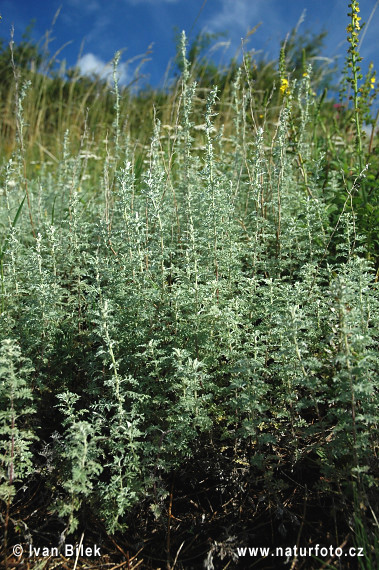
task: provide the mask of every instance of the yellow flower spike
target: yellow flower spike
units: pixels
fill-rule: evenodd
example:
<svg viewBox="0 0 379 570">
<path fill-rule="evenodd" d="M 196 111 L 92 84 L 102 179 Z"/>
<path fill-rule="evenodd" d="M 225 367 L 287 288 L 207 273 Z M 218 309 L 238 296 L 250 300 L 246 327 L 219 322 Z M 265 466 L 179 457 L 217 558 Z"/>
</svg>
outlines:
<svg viewBox="0 0 379 570">
<path fill-rule="evenodd" d="M 289 93 L 289 84 L 288 79 L 284 78 L 282 78 L 281 81 L 280 91 L 282 94 Z"/>
</svg>

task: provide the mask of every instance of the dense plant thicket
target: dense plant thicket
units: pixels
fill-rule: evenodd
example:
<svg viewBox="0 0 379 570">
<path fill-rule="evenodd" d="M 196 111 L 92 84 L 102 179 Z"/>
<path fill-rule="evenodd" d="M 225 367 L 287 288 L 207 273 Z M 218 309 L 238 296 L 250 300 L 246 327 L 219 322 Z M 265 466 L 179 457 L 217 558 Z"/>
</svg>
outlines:
<svg viewBox="0 0 379 570">
<path fill-rule="evenodd" d="M 21 87 L 17 100 L 18 149 L 2 166 L 1 218 L 0 414 L 0 494 L 6 549 L 19 531 L 36 542 L 42 527 L 34 528 L 22 514 L 22 506 L 39 493 L 49 502 L 50 530 L 43 530 L 44 537 L 61 536 L 61 542 L 84 526 L 83 513 L 101 522 L 110 536 L 129 528 L 141 508 L 166 529 L 165 546 L 157 557 L 187 568 L 174 535 L 182 532 L 179 521 L 171 519 L 175 485 L 195 490 L 197 469 L 214 484 L 215 493 L 229 514 L 230 532 L 218 531 L 208 548 L 207 565 L 211 569 L 222 540 L 228 537 L 227 561 L 236 563 L 235 545 L 255 536 L 254 521 L 269 519 L 274 543 L 294 532 L 299 541 L 311 540 L 312 528 L 300 504 L 333 505 L 334 521 L 327 529 L 333 543 L 347 532 L 349 544 L 364 542 L 367 568 L 375 568 L 375 509 L 377 477 L 378 335 L 379 316 L 375 240 L 366 223 L 376 217 L 377 183 L 365 165 L 369 145 L 344 138 L 341 153 L 327 131 L 323 136 L 322 98 L 313 91 L 310 64 L 297 80 L 288 77 L 283 50 L 280 67 L 277 124 L 270 128 L 268 103 L 261 117 L 254 112 L 254 89 L 245 65 L 238 70 L 229 89 L 228 124 L 222 129 L 217 86 L 198 99 L 182 36 L 182 75 L 171 101 L 171 122 L 164 123 L 156 116 L 150 147 L 142 159 L 120 119 L 120 92 L 115 80 L 113 134 L 95 146 L 85 127 L 79 149 L 71 150 L 69 131 L 65 135 L 61 154 L 53 162 L 41 161 L 37 169 L 26 160 L 24 109 L 28 87 Z M 212 517 L 212 508 L 193 515 L 193 525 Z M 244 516 L 254 527 L 248 532 Z"/>
</svg>

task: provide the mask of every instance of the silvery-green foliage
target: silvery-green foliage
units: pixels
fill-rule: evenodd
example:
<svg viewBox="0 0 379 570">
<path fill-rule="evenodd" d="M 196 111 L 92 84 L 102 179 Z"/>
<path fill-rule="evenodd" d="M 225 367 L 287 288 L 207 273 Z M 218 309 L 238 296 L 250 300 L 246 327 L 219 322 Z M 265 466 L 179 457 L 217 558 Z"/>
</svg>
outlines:
<svg viewBox="0 0 379 570">
<path fill-rule="evenodd" d="M 370 267 L 364 259 L 354 257 L 335 274 L 331 283 L 328 304 L 330 313 L 329 320 L 330 332 L 328 352 L 331 373 L 329 399 L 331 404 L 328 414 L 334 427 L 332 453 L 334 459 L 340 461 L 344 458 L 353 458 L 350 467 L 359 480 L 361 471 L 368 471 L 367 459 L 377 425 L 377 399 L 379 376 L 377 345 L 373 337 L 378 328 L 378 316 L 379 312 L 377 284 L 373 284 Z"/>
<path fill-rule="evenodd" d="M 102 427 L 102 432 L 107 434 L 107 439 L 102 446 L 103 454 L 102 462 L 106 479 L 98 484 L 96 495 L 99 502 L 99 511 L 108 517 L 107 526 L 112 532 L 123 527 L 122 521 L 129 511 L 142 496 L 145 475 L 142 460 L 143 455 L 147 450 L 140 441 L 143 435 L 139 427 L 143 422 L 143 416 L 139 413 L 138 405 L 144 398 L 137 390 L 138 386 L 132 377 L 120 378 L 117 374 L 105 383 L 107 388 L 104 396 L 100 402 L 94 406 L 94 413 L 99 414 Z"/>
<path fill-rule="evenodd" d="M 33 453 L 30 448 L 32 443 L 36 438 L 33 432 L 30 420 L 35 411 L 32 392 L 29 383 L 29 377 L 33 369 L 27 359 L 23 358 L 19 345 L 14 339 L 5 339 L 1 341 L 0 352 L 0 432 L 1 436 L 0 453 L 0 499 L 6 503 L 10 502 L 16 491 L 16 485 L 27 478 L 33 471 Z"/>
<path fill-rule="evenodd" d="M 60 409 L 65 417 L 63 424 L 65 431 L 63 437 L 59 442 L 60 448 L 60 457 L 63 462 L 62 486 L 67 496 L 58 502 L 56 509 L 59 515 L 67 520 L 66 532 L 69 534 L 75 531 L 78 525 L 77 513 L 81 507 L 84 500 L 92 495 L 98 477 L 103 469 L 99 457 L 99 448 L 98 443 L 100 438 L 98 434 L 99 430 L 96 418 L 90 422 L 82 418 L 86 416 L 86 410 L 77 411 L 74 406 L 80 398 L 69 391 L 58 395 Z"/>
<path fill-rule="evenodd" d="M 91 167 L 91 145 L 85 132 L 80 150 L 74 153 L 66 132 L 59 164 L 42 174 L 40 184 L 30 184 L 38 227 L 32 237 L 26 210 L 18 211 L 24 195 L 11 162 L 5 170 L 0 221 L 8 237 L 2 260 L 1 338 L 18 337 L 24 355 L 30 358 L 36 371 L 33 387 L 38 395 L 38 407 L 47 440 L 57 430 L 63 436 L 53 444 L 60 481 L 55 483 L 60 500 L 58 510 L 71 533 L 77 526 L 80 510 L 85 506 L 101 516 L 110 532 L 122 529 L 133 506 L 143 499 L 153 501 L 156 516 L 166 492 L 164 478 L 206 447 L 217 456 L 228 450 L 232 462 L 242 461 L 272 478 L 284 448 L 292 467 L 311 455 L 320 473 L 372 483 L 369 458 L 375 447 L 377 388 L 378 295 L 372 268 L 364 259 L 364 246 L 356 232 L 354 214 L 340 211 L 337 226 L 331 225 L 326 195 L 339 184 L 336 176 L 325 193 L 320 178 L 324 157 L 313 141 L 312 115 L 314 102 L 307 76 L 294 87 L 294 94 L 283 103 L 272 137 L 249 117 L 252 98 L 242 70 L 236 76 L 232 91 L 233 132 L 229 138 L 224 135 L 217 89 L 211 87 L 202 100 L 192 79 L 182 35 L 183 73 L 167 141 L 158 116 L 142 165 L 142 173 L 137 173 L 136 144 L 122 136 L 119 112 L 119 91 L 115 80 L 115 132 L 99 151 L 103 175 L 94 179 Z M 27 434 L 26 418 L 21 414 L 20 434 Z M 26 444 L 21 460 L 29 461 L 31 451 Z M 58 396 L 60 415 L 51 416 Z M 31 381 L 24 379 L 26 394 L 30 395 Z M 3 401 L 4 414 L 9 414 L 9 402 Z"/>
</svg>

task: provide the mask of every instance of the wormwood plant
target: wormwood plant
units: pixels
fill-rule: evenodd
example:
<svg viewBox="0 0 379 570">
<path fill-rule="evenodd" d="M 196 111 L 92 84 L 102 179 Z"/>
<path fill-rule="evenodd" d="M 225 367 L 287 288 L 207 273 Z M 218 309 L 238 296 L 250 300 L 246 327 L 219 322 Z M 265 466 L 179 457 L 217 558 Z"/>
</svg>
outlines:
<svg viewBox="0 0 379 570">
<path fill-rule="evenodd" d="M 15 498 L 18 485 L 28 477 L 34 470 L 31 444 L 36 438 L 29 420 L 36 411 L 32 404 L 33 397 L 32 392 L 28 384 L 28 378 L 33 369 L 28 360 L 22 357 L 20 347 L 14 339 L 5 339 L 1 341 L 0 354 L 0 432 L 2 440 L 0 447 L 0 497 L 2 509 L 2 525 L 4 529 L 3 549 L 6 553 L 12 503 Z"/>
<path fill-rule="evenodd" d="M 117 342 L 112 338 L 115 331 L 112 309 L 109 300 L 105 298 L 102 289 L 98 266 L 95 291 L 98 308 L 94 313 L 94 321 L 98 326 L 97 331 L 102 343 L 97 352 L 96 356 L 101 358 L 104 365 L 110 372 L 109 378 L 104 381 L 104 393 L 98 403 L 93 406 L 94 411 L 100 422 L 102 434 L 107 433 L 106 440 L 102 443 L 104 467 L 106 478 L 98 485 L 98 498 L 100 506 L 100 511 L 108 520 L 107 526 L 113 532 L 117 529 L 122 527 L 122 520 L 141 495 L 141 485 L 144 475 L 141 465 L 141 454 L 148 452 L 141 443 L 142 433 L 139 428 L 144 419 L 139 407 L 148 396 L 138 392 L 138 384 L 132 376 L 122 377 L 120 373 L 120 364 L 116 358 L 117 354 Z"/>
<path fill-rule="evenodd" d="M 62 486 L 67 495 L 57 504 L 57 510 L 60 516 L 67 519 L 67 525 L 61 537 L 61 542 L 64 541 L 66 533 L 72 533 L 78 526 L 77 512 L 83 505 L 84 500 L 90 495 L 93 489 L 94 480 L 100 475 L 103 469 L 99 460 L 98 442 L 99 438 L 97 434 L 98 429 L 95 422 L 90 422 L 80 419 L 85 414 L 85 410 L 75 411 L 75 405 L 79 398 L 76 394 L 66 392 L 57 396 L 60 401 L 60 408 L 65 416 L 63 424 L 66 430 L 60 443 L 60 458 L 63 464 Z"/>
<path fill-rule="evenodd" d="M 185 480 L 194 464 L 214 482 L 223 504 L 240 505 L 238 517 L 247 509 L 242 489 L 263 497 L 249 513 L 283 513 L 269 520 L 275 538 L 289 531 L 283 508 L 291 485 L 307 491 L 313 502 L 334 499 L 336 514 L 335 537 L 341 534 L 338 514 L 355 512 L 371 541 L 374 537 L 372 507 L 375 500 L 378 386 L 378 293 L 364 238 L 360 235 L 352 198 L 361 179 L 355 177 L 344 186 L 339 172 L 325 176 L 328 159 L 313 122 L 322 104 L 312 88 L 312 69 L 308 65 L 296 82 L 287 74 L 283 52 L 278 77 L 278 108 L 275 128 L 257 121 L 252 110 L 254 95 L 248 70 L 243 63 L 234 80 L 228 112 L 234 115 L 226 134 L 222 104 L 217 86 L 199 94 L 186 57 L 186 37 L 181 37 L 182 72 L 167 125 L 155 114 L 150 143 L 141 162 L 134 140 L 123 134 L 121 123 L 122 94 L 117 87 L 117 57 L 114 72 L 114 132 L 99 145 L 94 157 L 91 138 L 85 127 L 78 150 L 65 134 L 57 164 L 45 164 L 38 176 L 27 180 L 35 235 L 24 203 L 24 178 L 11 160 L 4 168 L 1 222 L 5 237 L 2 247 L 2 307 L 0 335 L 8 363 L 22 360 L 5 338 L 19 338 L 21 353 L 30 359 L 36 372 L 25 380 L 25 390 L 35 390 L 41 438 L 53 446 L 54 468 L 45 475 L 62 522 L 62 541 L 81 527 L 88 511 L 99 518 L 112 535 L 131 526 L 131 519 L 141 507 L 154 514 L 156 525 L 171 536 L 175 478 Z M 330 211 L 329 195 L 339 192 L 345 198 L 335 221 Z M 37 449 L 26 446 L 21 461 L 38 460 Z M 28 433 L 28 414 L 19 416 L 21 435 Z M 167 565 L 174 564 L 168 537 L 166 544 Z M 11 404 L 4 398 L 2 405 L 9 422 Z M 298 511 L 291 521 L 304 516 Z"/>
</svg>

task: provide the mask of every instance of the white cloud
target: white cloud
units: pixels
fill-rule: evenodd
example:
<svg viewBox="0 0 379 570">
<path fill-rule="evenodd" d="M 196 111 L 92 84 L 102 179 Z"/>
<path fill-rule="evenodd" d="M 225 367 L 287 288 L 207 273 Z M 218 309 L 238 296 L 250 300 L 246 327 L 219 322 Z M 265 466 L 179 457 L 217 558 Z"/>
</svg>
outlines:
<svg viewBox="0 0 379 570">
<path fill-rule="evenodd" d="M 95 74 L 104 77 L 108 76 L 111 71 L 111 67 L 108 65 L 101 59 L 92 53 L 87 53 L 80 58 L 78 62 L 78 66 L 80 71 L 83 75 L 90 75 Z"/>
<path fill-rule="evenodd" d="M 82 75 L 90 76 L 95 74 L 111 83 L 113 77 L 113 65 L 112 61 L 106 62 L 92 53 L 87 53 L 80 58 L 77 64 Z M 118 78 L 121 85 L 125 85 L 131 81 L 131 76 L 128 71 L 128 62 L 124 63 L 120 62 L 118 66 L 117 71 Z"/>
</svg>

